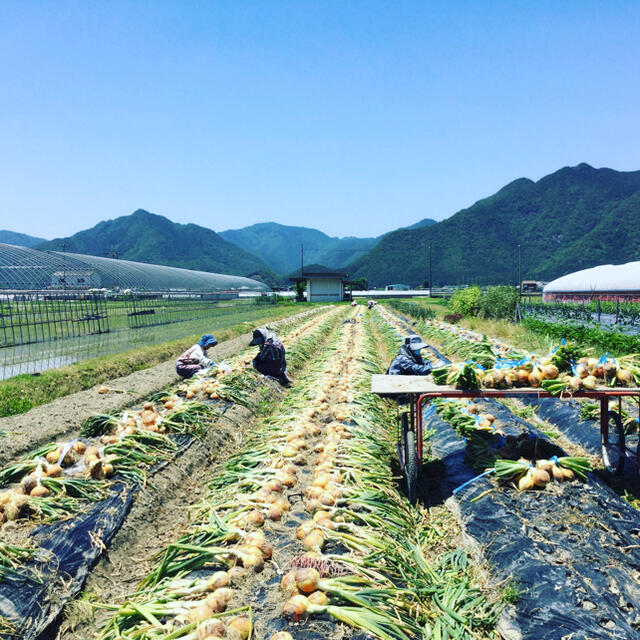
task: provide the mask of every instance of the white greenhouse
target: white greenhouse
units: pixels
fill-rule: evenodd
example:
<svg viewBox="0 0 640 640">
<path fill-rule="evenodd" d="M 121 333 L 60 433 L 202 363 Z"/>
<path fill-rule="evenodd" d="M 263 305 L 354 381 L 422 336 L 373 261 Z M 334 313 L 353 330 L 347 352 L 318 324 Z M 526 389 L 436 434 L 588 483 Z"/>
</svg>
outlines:
<svg viewBox="0 0 640 640">
<path fill-rule="evenodd" d="M 556 279 L 546 285 L 543 290 L 543 301 L 565 301 L 570 302 L 594 299 L 616 301 L 629 301 L 640 302 L 640 261 L 617 265 L 603 265 L 574 272 Z"/>
</svg>

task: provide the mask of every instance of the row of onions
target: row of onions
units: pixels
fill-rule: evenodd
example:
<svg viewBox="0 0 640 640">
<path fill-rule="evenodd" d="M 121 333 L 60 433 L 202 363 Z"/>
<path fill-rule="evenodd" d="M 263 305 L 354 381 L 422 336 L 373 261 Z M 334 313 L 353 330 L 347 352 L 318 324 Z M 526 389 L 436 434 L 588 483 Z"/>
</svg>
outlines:
<svg viewBox="0 0 640 640">
<path fill-rule="evenodd" d="M 465 438 L 468 458 L 477 470 L 494 472 L 499 482 L 513 483 L 520 490 L 543 489 L 548 483 L 557 483 L 575 479 L 586 480 L 588 472 L 592 470 L 589 460 L 582 457 L 566 456 L 546 439 L 539 439 L 525 431 L 517 435 L 506 434 L 502 429 L 496 427 L 494 415 L 482 411 L 476 402 L 465 400 L 450 400 L 440 399 L 435 401 L 436 408 L 441 417 L 452 426 L 461 437 Z"/>
<path fill-rule="evenodd" d="M 97 501 L 106 497 L 113 482 L 122 480 L 144 484 L 150 472 L 160 464 L 171 460 L 179 449 L 175 434 L 201 435 L 217 412 L 216 405 L 210 398 L 190 399 L 179 387 L 156 395 L 154 401 L 145 403 L 140 409 L 129 409 L 113 415 L 95 415 L 84 424 L 79 437 L 70 441 L 50 443 L 26 455 L 19 461 L 0 468 L 0 486 L 9 487 L 0 492 L 0 523 L 29 518 L 34 524 L 69 518 L 80 513 Z M 289 362 L 292 370 L 302 366 L 339 320 L 336 308 L 324 308 L 321 312 L 305 313 L 301 324 L 284 323 L 284 339 L 289 349 Z M 2 540 L 0 544 L 0 577 L 25 578 L 19 566 L 40 551 L 32 546 L 17 546 Z M 249 398 L 247 389 L 255 389 L 259 383 L 259 376 L 245 365 L 248 349 L 231 360 L 232 380 L 226 387 L 238 389 L 233 395 Z"/>
<path fill-rule="evenodd" d="M 296 633 L 321 630 L 323 637 L 331 634 L 333 620 L 388 640 L 422 637 L 476 638 L 492 627 L 498 610 L 469 584 L 465 553 L 447 553 L 433 562 L 428 561 L 430 533 L 425 513 L 412 507 L 398 491 L 392 471 L 394 412 L 390 404 L 368 393 L 371 373 L 379 371 L 375 363 L 380 356 L 375 330 L 368 319 L 361 321 L 356 312 L 297 380 L 276 413 L 265 420 L 213 478 L 207 499 L 194 510 L 191 530 L 159 555 L 156 568 L 122 606 L 102 605 L 116 612 L 101 632 L 100 640 L 183 638 L 205 640 L 222 637 L 245 638 L 251 633 L 274 640 L 290 640 Z M 260 581 L 279 574 L 281 595 L 272 594 L 274 587 L 260 588 Z M 263 601 L 252 607 L 247 604 L 249 593 L 264 592 Z M 281 605 L 273 607 L 276 596 Z"/>
<path fill-rule="evenodd" d="M 460 389 L 489 388 L 505 389 L 523 387 L 542 388 L 555 395 L 583 390 L 591 390 L 601 387 L 624 387 L 640 385 L 640 354 L 629 354 L 616 359 L 608 353 L 595 358 L 591 350 L 572 342 L 565 342 L 544 356 L 516 349 L 502 342 L 439 320 L 427 320 L 421 323 L 421 332 L 425 338 L 437 342 L 447 352 L 459 358 L 459 362 L 434 370 L 433 377 L 436 384 L 453 386 Z"/>
<path fill-rule="evenodd" d="M 298 485 L 298 474 L 306 459 L 305 451 L 298 437 L 288 438 L 292 424 L 309 420 L 309 383 L 323 365 L 323 352 L 335 348 L 337 328 L 323 349 L 318 348 L 306 375 L 299 375 L 275 414 L 263 420 L 245 441 L 240 451 L 229 458 L 210 483 L 208 497 L 193 511 L 190 531 L 159 554 L 157 566 L 142 583 L 139 589 L 120 606 L 102 605 L 106 610 L 114 609 L 115 613 L 100 632 L 101 640 L 125 638 L 178 638 L 199 639 L 221 637 L 247 638 L 254 628 L 253 611 L 242 599 L 242 587 L 264 571 L 274 552 L 266 523 L 278 523 L 292 507 L 284 492 Z"/>
</svg>

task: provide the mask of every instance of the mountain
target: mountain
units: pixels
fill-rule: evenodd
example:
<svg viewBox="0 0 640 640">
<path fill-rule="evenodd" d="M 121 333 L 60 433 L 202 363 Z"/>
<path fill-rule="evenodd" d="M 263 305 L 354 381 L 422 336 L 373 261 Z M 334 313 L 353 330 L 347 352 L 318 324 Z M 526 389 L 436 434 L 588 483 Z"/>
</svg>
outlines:
<svg viewBox="0 0 640 640">
<path fill-rule="evenodd" d="M 423 227 L 430 226 L 437 223 L 437 221 L 433 219 L 427 218 L 425 218 L 412 225 L 403 228 L 406 229 L 415 229 Z M 384 234 L 387 235 L 389 234 Z"/>
<path fill-rule="evenodd" d="M 265 262 L 222 238 L 212 230 L 193 224 L 177 224 L 162 216 L 138 209 L 133 214 L 101 222 L 89 229 L 77 233 L 70 237 L 57 239 L 39 244 L 36 248 L 43 250 L 55 250 L 99 256 L 113 256 L 123 259 L 219 273 L 252 277 L 271 284 L 278 284 L 280 279 Z"/>
<path fill-rule="evenodd" d="M 4 230 L 0 230 L 0 243 L 9 244 L 26 247 L 33 247 L 38 244 L 46 241 L 45 239 L 31 236 L 26 234 Z"/>
<path fill-rule="evenodd" d="M 255 224 L 241 229 L 222 231 L 219 235 L 247 251 L 261 256 L 269 266 L 279 273 L 290 273 L 301 265 L 300 247 L 302 243 L 304 250 L 303 263 L 319 263 L 335 268 L 345 264 L 373 247 L 378 238 L 332 237 L 318 230 L 302 227 L 290 226 L 269 222 Z"/>
<path fill-rule="evenodd" d="M 547 281 L 573 271 L 605 263 L 620 263 L 640 259 L 640 171 L 621 172 L 606 168 L 597 169 L 583 163 L 574 167 L 565 167 L 535 182 L 526 178 L 517 179 L 490 196 L 438 223 L 417 229 L 401 229 L 384 236 L 373 249 L 346 266 L 351 278 L 365 277 L 373 287 L 399 281 L 415 285 L 428 279 L 429 244 L 432 248 L 432 270 L 434 285 L 464 283 L 493 284 L 516 283 L 518 279 L 518 244 L 521 252 L 523 278 Z"/>
<path fill-rule="evenodd" d="M 363 238 L 349 236 L 341 238 L 329 236 L 319 230 L 303 227 L 289 226 L 270 222 L 261 223 L 235 230 L 229 230 L 218 233 L 225 239 L 250 252 L 261 256 L 270 267 L 280 273 L 290 273 L 301 265 L 300 246 L 303 245 L 304 251 L 303 260 L 305 265 L 312 263 L 326 265 L 332 269 L 340 268 L 374 247 L 383 236 Z M 426 218 L 406 228 L 411 229 L 435 224 L 435 220 Z"/>
</svg>

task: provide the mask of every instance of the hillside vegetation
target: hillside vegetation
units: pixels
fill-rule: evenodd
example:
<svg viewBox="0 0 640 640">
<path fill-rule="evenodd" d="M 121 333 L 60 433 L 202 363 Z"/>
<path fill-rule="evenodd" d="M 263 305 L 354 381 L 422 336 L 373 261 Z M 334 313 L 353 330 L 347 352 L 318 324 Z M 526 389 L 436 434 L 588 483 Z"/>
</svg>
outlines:
<svg viewBox="0 0 640 640">
<path fill-rule="evenodd" d="M 639 259 L 640 227 L 637 223 L 640 212 L 640 171 L 620 172 L 609 169 L 596 169 L 584 163 L 574 167 L 566 167 L 537 181 L 521 178 L 507 185 L 495 194 L 437 224 L 412 230 L 402 229 L 384 236 L 374 249 L 347 266 L 351 277 L 365 277 L 374 287 L 396 281 L 416 285 L 428 279 L 428 245 L 432 245 L 432 269 L 434 284 L 476 283 L 481 284 L 516 284 L 518 277 L 518 243 L 522 251 L 523 279 L 550 280 L 566 273 L 604 263 L 620 263 Z"/>
<path fill-rule="evenodd" d="M 33 247 L 45 241 L 45 239 L 31 236 L 26 234 L 5 230 L 0 230 L 0 243 L 10 244 L 25 247 Z"/>
<path fill-rule="evenodd" d="M 325 265 L 332 269 L 338 269 L 364 254 L 376 245 L 383 236 L 365 238 L 353 237 L 331 237 L 319 230 L 303 227 L 289 226 L 270 222 L 257 224 L 240 229 L 223 231 L 219 235 L 246 250 L 260 256 L 270 267 L 279 273 L 289 273 L 300 267 L 300 245 L 304 245 L 304 263 Z M 426 218 L 406 228 L 411 229 L 434 224 L 434 220 Z"/>
<path fill-rule="evenodd" d="M 102 222 L 87 230 L 79 232 L 68 238 L 61 238 L 40 244 L 36 248 L 44 250 L 55 250 L 99 256 L 111 256 L 115 254 L 117 258 L 191 269 L 256 278 L 271 284 L 276 284 L 281 280 L 264 261 L 222 238 L 212 230 L 193 224 L 177 224 L 164 217 L 139 209 L 130 215 Z"/>
</svg>

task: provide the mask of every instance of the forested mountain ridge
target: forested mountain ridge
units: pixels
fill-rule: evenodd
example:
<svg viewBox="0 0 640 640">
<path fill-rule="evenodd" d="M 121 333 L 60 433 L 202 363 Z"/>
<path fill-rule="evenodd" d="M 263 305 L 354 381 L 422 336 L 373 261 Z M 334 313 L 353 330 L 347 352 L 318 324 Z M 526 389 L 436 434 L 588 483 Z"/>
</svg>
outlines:
<svg viewBox="0 0 640 640">
<path fill-rule="evenodd" d="M 18 246 L 28 247 L 32 247 L 46 241 L 45 239 L 31 236 L 23 233 L 20 233 L 7 230 L 0 230 L 0 243 L 10 244 Z"/>
<path fill-rule="evenodd" d="M 362 238 L 349 236 L 340 238 L 330 236 L 318 230 L 310 228 L 284 225 L 272 222 L 254 224 L 240 229 L 223 231 L 219 233 L 223 238 L 260 257 L 273 269 L 280 273 L 289 273 L 301 266 L 300 246 L 304 247 L 304 264 L 314 263 L 326 265 L 331 268 L 339 268 L 359 257 L 375 246 L 383 236 Z M 406 228 L 415 228 L 436 223 L 426 218 Z"/>
<path fill-rule="evenodd" d="M 619 263 L 640 259 L 640 171 L 620 172 L 608 168 L 597 169 L 583 163 L 575 167 L 565 167 L 535 182 L 526 178 L 517 179 L 490 196 L 434 225 L 411 230 L 401 229 L 384 236 L 373 249 L 347 266 L 351 278 L 365 277 L 370 285 L 379 286 L 395 281 L 415 285 L 428 280 L 428 246 L 432 247 L 432 269 L 434 284 L 477 283 L 481 284 L 516 283 L 518 278 L 518 244 L 521 250 L 524 279 L 549 280 L 569 272 L 605 263 Z"/>
<path fill-rule="evenodd" d="M 212 230 L 193 224 L 178 224 L 162 216 L 138 209 L 133 214 L 101 222 L 93 227 L 66 238 L 60 238 L 37 245 L 37 249 L 54 250 L 117 258 L 205 271 L 256 278 L 270 284 L 278 284 L 281 278 L 262 260 L 222 238 Z"/>
</svg>

